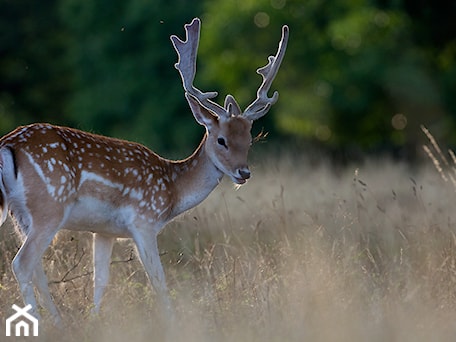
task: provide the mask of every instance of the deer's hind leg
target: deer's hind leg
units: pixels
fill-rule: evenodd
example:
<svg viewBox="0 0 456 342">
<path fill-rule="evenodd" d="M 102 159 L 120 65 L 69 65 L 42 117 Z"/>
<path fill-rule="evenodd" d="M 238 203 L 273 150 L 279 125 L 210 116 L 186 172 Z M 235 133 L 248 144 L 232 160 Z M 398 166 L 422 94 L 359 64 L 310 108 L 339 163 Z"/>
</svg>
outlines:
<svg viewBox="0 0 456 342">
<path fill-rule="evenodd" d="M 19 284 L 24 304 L 28 305 L 28 304 L 32 305 L 32 313 L 35 317 L 39 317 L 37 309 L 37 303 L 34 291 L 34 285 L 36 284 L 37 289 L 41 294 L 45 302 L 51 300 L 47 282 L 41 263 L 42 256 L 52 240 L 57 231 L 36 232 L 38 230 L 31 228 L 21 248 L 13 260 L 12 265 L 14 274 Z M 51 314 L 55 314 L 58 311 L 52 309 Z M 55 308 L 53 304 L 51 306 Z"/>
<path fill-rule="evenodd" d="M 22 232 L 25 239 L 20 249 L 14 258 L 12 264 L 13 273 L 18 281 L 23 300 L 25 305 L 32 304 L 32 313 L 35 317 L 39 317 L 37 299 L 34 291 L 36 287 L 44 306 L 53 317 L 55 323 L 59 324 L 61 320 L 58 311 L 53 302 L 49 291 L 47 279 L 42 266 L 42 257 L 57 232 L 61 229 L 64 222 L 64 218 L 63 209 L 56 206 L 52 208 L 42 205 L 39 213 L 33 213 L 22 208 L 12 213 L 16 220 L 17 227 Z M 52 213 L 51 215 L 43 214 L 44 213 Z"/>
<path fill-rule="evenodd" d="M 39 262 L 37 266 L 34 271 L 33 278 L 33 283 L 39 294 L 42 306 L 50 313 L 53 318 L 55 325 L 61 325 L 61 316 L 56 306 L 55 305 L 49 290 L 48 282 L 47 277 L 42 266 L 42 262 Z"/>
</svg>

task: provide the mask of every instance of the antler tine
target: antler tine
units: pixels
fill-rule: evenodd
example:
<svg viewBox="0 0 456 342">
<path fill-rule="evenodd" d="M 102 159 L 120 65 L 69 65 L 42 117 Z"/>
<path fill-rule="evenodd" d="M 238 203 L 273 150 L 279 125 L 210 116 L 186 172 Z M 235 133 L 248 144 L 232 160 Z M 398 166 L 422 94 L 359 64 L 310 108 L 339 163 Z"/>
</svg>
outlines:
<svg viewBox="0 0 456 342">
<path fill-rule="evenodd" d="M 263 81 L 257 92 L 257 99 L 248 106 L 244 112 L 245 117 L 251 120 L 256 120 L 266 114 L 270 108 L 278 99 L 279 95 L 277 91 L 274 92 L 272 97 L 268 97 L 268 92 L 275 77 L 279 69 L 285 53 L 289 35 L 289 29 L 287 25 L 282 26 L 282 35 L 276 55 L 268 57 L 268 64 L 261 68 L 257 69 L 257 73 L 261 75 L 263 79 Z"/>
<path fill-rule="evenodd" d="M 221 106 L 209 99 L 211 99 L 217 96 L 217 92 L 203 92 L 196 88 L 193 83 L 196 73 L 196 63 L 200 32 L 200 19 L 194 18 L 191 23 L 185 25 L 186 36 L 186 40 L 183 41 L 175 35 L 170 36 L 173 45 L 178 55 L 178 61 L 175 65 L 181 76 L 184 90 L 199 101 L 201 105 L 219 116 L 228 116 L 227 111 Z"/>
</svg>

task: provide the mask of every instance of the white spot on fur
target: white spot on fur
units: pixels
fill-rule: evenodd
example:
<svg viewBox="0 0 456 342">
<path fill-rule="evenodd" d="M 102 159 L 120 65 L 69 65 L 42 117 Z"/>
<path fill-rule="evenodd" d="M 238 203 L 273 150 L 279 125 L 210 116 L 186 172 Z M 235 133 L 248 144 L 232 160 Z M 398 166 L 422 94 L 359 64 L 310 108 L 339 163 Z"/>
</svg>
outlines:
<svg viewBox="0 0 456 342">
<path fill-rule="evenodd" d="M 51 173 L 53 172 L 54 168 L 54 167 L 51 161 L 48 160 L 47 163 L 48 168 Z"/>
<path fill-rule="evenodd" d="M 130 193 L 130 197 L 138 200 L 139 201 L 143 199 L 143 194 L 142 190 L 132 189 L 131 189 Z"/>
</svg>

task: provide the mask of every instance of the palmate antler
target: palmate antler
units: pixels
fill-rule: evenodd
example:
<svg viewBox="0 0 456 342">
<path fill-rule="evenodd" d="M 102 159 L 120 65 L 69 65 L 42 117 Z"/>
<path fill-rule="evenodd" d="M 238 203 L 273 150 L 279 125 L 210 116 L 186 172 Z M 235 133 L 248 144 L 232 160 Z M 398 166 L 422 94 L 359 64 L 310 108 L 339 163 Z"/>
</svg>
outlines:
<svg viewBox="0 0 456 342">
<path fill-rule="evenodd" d="M 200 33 L 200 20 L 196 18 L 189 24 L 185 25 L 186 39 L 184 42 L 175 35 L 171 36 L 171 40 L 178 55 L 178 61 L 175 65 L 181 76 L 184 89 L 186 93 L 197 99 L 200 104 L 220 117 L 229 117 L 235 115 L 242 115 L 246 118 L 253 121 L 265 115 L 278 98 L 278 93 L 276 90 L 271 98 L 268 96 L 268 92 L 277 73 L 284 56 L 287 45 L 289 33 L 289 28 L 285 25 L 282 29 L 282 37 L 279 43 L 279 47 L 275 56 L 269 56 L 267 65 L 257 70 L 257 72 L 264 79 L 257 92 L 257 98 L 242 113 L 238 104 L 232 95 L 226 95 L 224 108 L 210 99 L 217 97 L 217 92 L 203 92 L 196 88 L 193 84 L 196 72 L 196 62 Z"/>
<path fill-rule="evenodd" d="M 275 104 L 278 99 L 279 93 L 275 91 L 272 97 L 268 97 L 268 92 L 275 77 L 279 69 L 285 53 L 287 45 L 289 33 L 289 29 L 287 25 L 282 26 L 282 35 L 276 55 L 268 57 L 268 64 L 261 68 L 257 69 L 257 73 L 261 75 L 263 79 L 263 81 L 257 92 L 257 99 L 246 108 L 243 115 L 253 121 L 265 115 L 273 104 Z"/>
<path fill-rule="evenodd" d="M 185 25 L 186 36 L 186 40 L 183 41 L 174 35 L 171 36 L 171 40 L 178 55 L 178 61 L 175 65 L 175 67 L 179 72 L 182 79 L 184 89 L 188 95 L 189 94 L 196 98 L 203 106 L 220 116 L 225 116 L 227 111 L 222 107 L 209 99 L 216 97 L 218 93 L 216 92 L 203 92 L 196 88 L 193 84 L 196 72 L 196 63 L 200 32 L 200 19 L 196 18 L 191 23 Z"/>
</svg>

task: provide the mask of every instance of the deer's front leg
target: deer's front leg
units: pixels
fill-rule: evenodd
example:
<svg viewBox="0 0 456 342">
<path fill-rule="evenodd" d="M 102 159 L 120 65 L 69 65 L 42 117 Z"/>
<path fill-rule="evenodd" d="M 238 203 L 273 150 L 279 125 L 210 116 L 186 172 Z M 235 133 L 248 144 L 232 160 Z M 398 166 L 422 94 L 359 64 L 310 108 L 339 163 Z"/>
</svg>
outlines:
<svg viewBox="0 0 456 342">
<path fill-rule="evenodd" d="M 97 314 L 99 313 L 104 292 L 109 282 L 110 264 L 113 246 L 115 241 L 113 237 L 100 234 L 94 234 L 93 241 L 93 260 L 94 274 L 93 278 L 94 284 L 94 307 L 91 313 Z"/>
<path fill-rule="evenodd" d="M 171 304 L 167 287 L 165 275 L 160 258 L 157 242 L 157 237 L 156 233 L 152 231 L 153 232 L 136 232 L 133 236 L 134 242 L 135 242 L 140 259 L 155 290 L 163 307 L 167 312 L 171 318 L 174 318 L 174 311 Z"/>
</svg>

